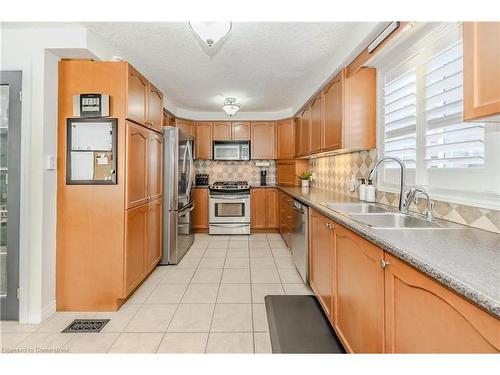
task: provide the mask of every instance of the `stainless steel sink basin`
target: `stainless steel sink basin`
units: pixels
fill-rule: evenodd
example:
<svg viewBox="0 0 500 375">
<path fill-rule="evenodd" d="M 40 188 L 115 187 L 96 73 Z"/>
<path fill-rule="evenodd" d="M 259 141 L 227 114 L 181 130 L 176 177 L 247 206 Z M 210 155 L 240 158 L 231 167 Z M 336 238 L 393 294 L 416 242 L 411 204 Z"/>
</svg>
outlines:
<svg viewBox="0 0 500 375">
<path fill-rule="evenodd" d="M 324 206 L 335 211 L 349 213 L 349 214 L 354 213 L 364 214 L 381 213 L 385 213 L 389 211 L 385 209 L 371 204 L 363 203 L 325 203 Z"/>
<path fill-rule="evenodd" d="M 354 220 L 360 222 L 375 228 L 409 228 L 413 229 L 420 228 L 442 228 L 439 224 L 422 219 L 398 213 L 386 213 L 384 214 L 353 214 L 349 216 Z"/>
</svg>

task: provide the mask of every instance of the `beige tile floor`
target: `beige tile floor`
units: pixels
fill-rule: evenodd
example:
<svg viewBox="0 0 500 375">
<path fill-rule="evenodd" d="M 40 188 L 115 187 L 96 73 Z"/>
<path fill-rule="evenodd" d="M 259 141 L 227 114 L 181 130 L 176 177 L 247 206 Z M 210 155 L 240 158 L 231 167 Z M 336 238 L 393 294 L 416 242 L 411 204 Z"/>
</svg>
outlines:
<svg viewBox="0 0 500 375">
<path fill-rule="evenodd" d="M 1 322 L 0 345 L 4 352 L 10 348 L 38 351 L 41 347 L 51 352 L 94 353 L 271 353 L 271 347 L 264 298 L 268 294 L 311 294 L 310 290 L 302 281 L 293 263 L 289 252 L 279 234 L 256 234 L 249 236 L 212 236 L 198 234 L 191 248 L 178 265 L 158 267 L 131 297 L 119 311 L 110 313 L 57 313 L 42 325 L 23 325 L 16 322 Z M 101 333 L 69 334 L 59 333 L 75 318 L 111 318 Z"/>
</svg>

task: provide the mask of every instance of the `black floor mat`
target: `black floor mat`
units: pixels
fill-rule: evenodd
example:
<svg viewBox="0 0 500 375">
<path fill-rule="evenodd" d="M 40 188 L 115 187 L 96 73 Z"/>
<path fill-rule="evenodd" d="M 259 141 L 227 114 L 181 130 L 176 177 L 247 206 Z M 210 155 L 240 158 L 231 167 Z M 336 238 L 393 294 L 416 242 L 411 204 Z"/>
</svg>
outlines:
<svg viewBox="0 0 500 375">
<path fill-rule="evenodd" d="M 327 318 L 323 312 L 320 305 L 315 296 L 307 295 L 290 295 L 286 296 L 280 295 L 270 295 L 265 297 L 265 303 L 266 307 L 273 353 L 345 353 L 344 349 L 335 333 L 331 327 Z"/>
</svg>

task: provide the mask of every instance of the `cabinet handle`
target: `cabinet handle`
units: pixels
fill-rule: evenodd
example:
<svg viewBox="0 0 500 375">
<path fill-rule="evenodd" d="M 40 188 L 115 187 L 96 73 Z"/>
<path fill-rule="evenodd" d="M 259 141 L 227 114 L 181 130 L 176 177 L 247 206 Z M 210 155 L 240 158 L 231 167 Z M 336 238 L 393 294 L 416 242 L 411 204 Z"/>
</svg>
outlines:
<svg viewBox="0 0 500 375">
<path fill-rule="evenodd" d="M 329 229 L 334 229 L 334 226 L 330 223 L 325 223 L 326 227 Z"/>
<path fill-rule="evenodd" d="M 391 262 L 385 261 L 383 258 L 380 262 L 381 267 L 385 269 L 387 267 L 391 264 L 389 263 Z"/>
</svg>

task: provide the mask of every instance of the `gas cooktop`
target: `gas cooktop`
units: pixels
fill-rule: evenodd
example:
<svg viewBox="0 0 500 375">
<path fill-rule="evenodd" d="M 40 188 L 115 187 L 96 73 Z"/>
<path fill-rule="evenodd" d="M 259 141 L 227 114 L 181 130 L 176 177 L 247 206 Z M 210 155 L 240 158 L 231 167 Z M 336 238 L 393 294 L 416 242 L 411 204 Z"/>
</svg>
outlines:
<svg viewBox="0 0 500 375">
<path fill-rule="evenodd" d="M 226 190 L 234 190 L 245 189 L 249 189 L 249 185 L 247 181 L 215 181 L 210 187 L 211 189 Z"/>
</svg>

